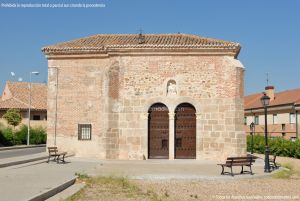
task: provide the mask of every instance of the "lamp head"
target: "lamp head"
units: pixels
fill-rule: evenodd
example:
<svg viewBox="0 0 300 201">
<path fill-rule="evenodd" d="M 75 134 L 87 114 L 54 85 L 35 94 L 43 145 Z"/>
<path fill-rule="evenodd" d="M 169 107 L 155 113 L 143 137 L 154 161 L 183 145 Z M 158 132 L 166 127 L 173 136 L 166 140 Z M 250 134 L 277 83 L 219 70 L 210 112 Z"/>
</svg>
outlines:
<svg viewBox="0 0 300 201">
<path fill-rule="evenodd" d="M 267 93 L 264 93 L 260 100 L 261 100 L 262 105 L 265 107 L 269 105 L 270 101 L 270 97 L 265 94 Z"/>
<path fill-rule="evenodd" d="M 250 125 L 250 129 L 252 130 L 253 129 L 255 125 L 253 121 Z"/>
</svg>

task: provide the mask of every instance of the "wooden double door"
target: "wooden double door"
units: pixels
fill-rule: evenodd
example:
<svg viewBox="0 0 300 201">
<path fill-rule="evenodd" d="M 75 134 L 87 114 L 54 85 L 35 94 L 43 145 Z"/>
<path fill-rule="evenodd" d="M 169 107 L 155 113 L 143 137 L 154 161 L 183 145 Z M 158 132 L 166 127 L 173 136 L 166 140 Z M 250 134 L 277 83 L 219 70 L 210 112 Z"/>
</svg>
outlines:
<svg viewBox="0 0 300 201">
<path fill-rule="evenodd" d="M 196 120 L 195 109 L 191 104 L 185 103 L 180 105 L 175 109 L 174 136 L 174 151 L 173 149 L 175 158 L 180 159 L 192 159 L 196 158 Z M 163 103 L 158 103 L 151 106 L 149 110 L 148 125 L 148 157 L 151 159 L 158 158 L 165 159 L 169 158 L 169 110 Z"/>
</svg>

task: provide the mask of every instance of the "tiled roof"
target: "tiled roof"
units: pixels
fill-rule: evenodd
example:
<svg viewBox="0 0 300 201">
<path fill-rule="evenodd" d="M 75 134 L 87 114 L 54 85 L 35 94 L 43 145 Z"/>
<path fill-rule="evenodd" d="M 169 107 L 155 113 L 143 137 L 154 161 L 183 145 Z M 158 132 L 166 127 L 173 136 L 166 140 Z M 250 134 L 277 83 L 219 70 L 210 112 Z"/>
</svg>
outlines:
<svg viewBox="0 0 300 201">
<path fill-rule="evenodd" d="M 133 49 L 209 49 L 230 50 L 238 54 L 241 46 L 237 43 L 215 39 L 198 36 L 189 34 L 142 34 L 141 36 L 138 34 L 99 34 L 97 35 L 91 36 L 70 41 L 57 44 L 42 48 L 42 50 L 45 54 L 54 53 L 66 53 L 89 52 L 95 52 L 108 51 L 122 48 Z"/>
<path fill-rule="evenodd" d="M 300 89 L 295 89 L 293 90 L 289 90 L 276 93 L 275 94 L 275 99 L 272 101 L 270 101 L 270 105 L 269 106 L 283 105 L 286 104 L 300 104 Z M 244 100 L 245 108 L 246 109 L 261 108 L 262 106 L 260 99 L 261 98 L 263 94 L 261 93 L 256 93 L 258 94 L 248 95 L 250 96 L 245 96 Z"/>
<path fill-rule="evenodd" d="M 12 96 L 6 99 L 2 96 L 0 100 L 0 109 L 7 109 L 11 108 L 22 109 L 28 109 L 29 105 L 29 83 L 25 82 L 12 82 L 8 81 L 6 84 L 8 88 L 12 95 Z M 46 110 L 47 108 L 47 86 L 46 84 L 36 83 L 32 83 L 31 109 L 36 110 Z"/>
</svg>

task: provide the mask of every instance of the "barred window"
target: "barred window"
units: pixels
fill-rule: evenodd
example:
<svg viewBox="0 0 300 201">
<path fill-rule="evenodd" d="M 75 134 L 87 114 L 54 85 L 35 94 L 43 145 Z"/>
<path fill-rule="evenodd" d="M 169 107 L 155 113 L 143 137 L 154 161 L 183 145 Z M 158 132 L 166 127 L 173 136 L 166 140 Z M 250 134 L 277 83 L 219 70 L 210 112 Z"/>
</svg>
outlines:
<svg viewBox="0 0 300 201">
<path fill-rule="evenodd" d="M 92 130 L 92 125 L 90 124 L 78 124 L 78 140 L 91 140 Z"/>
<path fill-rule="evenodd" d="M 259 116 L 255 116 L 254 119 L 254 121 L 255 125 L 259 125 Z"/>
<path fill-rule="evenodd" d="M 296 123 L 295 113 L 290 113 L 290 124 L 292 124 Z"/>
</svg>

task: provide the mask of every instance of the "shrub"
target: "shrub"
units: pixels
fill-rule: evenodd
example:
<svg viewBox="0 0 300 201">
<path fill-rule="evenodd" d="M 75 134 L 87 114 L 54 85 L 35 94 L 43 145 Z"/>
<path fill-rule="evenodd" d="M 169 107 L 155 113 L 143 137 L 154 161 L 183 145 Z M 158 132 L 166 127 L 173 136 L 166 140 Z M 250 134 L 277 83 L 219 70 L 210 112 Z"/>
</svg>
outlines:
<svg viewBox="0 0 300 201">
<path fill-rule="evenodd" d="M 270 153 L 279 156 L 291 157 L 298 158 L 300 159 L 300 143 L 299 139 L 294 142 L 287 140 L 277 137 L 279 138 L 268 138 Z M 265 140 L 263 135 L 257 135 L 253 136 L 253 150 L 254 152 L 263 154 L 265 149 Z M 247 151 L 251 151 L 251 136 L 247 136 Z"/>
<path fill-rule="evenodd" d="M 33 144 L 45 144 L 46 142 L 46 137 L 47 135 L 45 129 L 41 127 L 36 127 L 38 128 L 31 129 L 30 136 L 30 143 Z"/>
<path fill-rule="evenodd" d="M 17 138 L 20 143 L 21 141 L 21 144 L 27 144 L 27 131 L 28 133 L 27 128 L 29 128 L 25 125 L 22 125 L 15 133 L 15 137 Z"/>
<path fill-rule="evenodd" d="M 19 145 L 23 144 L 27 144 L 27 135 L 28 131 L 27 128 L 29 128 L 25 125 L 22 125 L 14 134 L 11 128 L 2 126 L 0 124 L 0 144 L 4 145 L 5 146 Z M 30 131 L 30 144 L 45 144 L 47 135 L 45 129 L 41 127 L 36 127 L 38 128 L 31 128 Z"/>
<path fill-rule="evenodd" d="M 36 127 L 38 128 L 31 128 L 30 131 L 30 144 L 45 144 L 46 142 L 46 135 L 47 137 L 46 131 L 45 129 L 41 127 Z M 26 125 L 22 125 L 19 130 L 15 133 L 16 137 L 22 144 L 26 144 L 27 142 L 28 126 Z"/>
<path fill-rule="evenodd" d="M 7 127 L 1 127 L 0 132 L 0 143 L 5 146 L 9 146 L 14 145 L 14 138 L 13 133 L 11 128 Z"/>
</svg>

